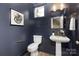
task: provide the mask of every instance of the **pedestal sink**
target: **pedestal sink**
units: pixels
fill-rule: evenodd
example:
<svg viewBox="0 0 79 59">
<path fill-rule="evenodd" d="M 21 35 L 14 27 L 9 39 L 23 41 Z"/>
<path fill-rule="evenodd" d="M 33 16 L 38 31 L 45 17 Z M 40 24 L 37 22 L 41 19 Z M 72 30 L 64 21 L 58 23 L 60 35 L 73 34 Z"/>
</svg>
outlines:
<svg viewBox="0 0 79 59">
<path fill-rule="evenodd" d="M 62 54 L 61 42 L 62 43 L 66 43 L 70 41 L 70 39 L 68 37 L 64 36 L 59 36 L 55 35 L 52 33 L 51 37 L 50 35 L 50 40 L 54 41 L 55 43 L 56 41 L 56 56 L 61 56 Z"/>
</svg>

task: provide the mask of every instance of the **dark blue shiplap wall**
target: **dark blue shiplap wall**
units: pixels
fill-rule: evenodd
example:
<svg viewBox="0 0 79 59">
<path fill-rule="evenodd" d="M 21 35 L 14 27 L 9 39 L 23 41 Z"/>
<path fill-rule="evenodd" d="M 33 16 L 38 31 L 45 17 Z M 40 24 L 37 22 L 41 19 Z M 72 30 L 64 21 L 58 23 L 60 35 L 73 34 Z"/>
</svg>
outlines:
<svg viewBox="0 0 79 59">
<path fill-rule="evenodd" d="M 45 52 L 52 54 L 55 54 L 55 46 L 54 41 L 52 44 L 52 42 L 49 38 L 52 33 L 50 26 L 51 25 L 50 22 L 51 21 L 49 15 L 48 17 L 49 12 L 49 8 L 50 4 L 43 4 L 44 8 L 45 6 L 45 17 L 38 18 L 34 18 L 33 20 L 35 23 L 34 29 L 35 27 L 33 34 L 34 35 L 42 35 L 43 36 L 42 40 L 43 39 L 42 43 L 39 47 L 39 50 Z M 38 4 L 34 6 L 34 8 L 36 7 L 43 6 L 39 4 Z M 33 17 L 34 17 L 34 16 L 33 15 Z"/>
<path fill-rule="evenodd" d="M 29 36 L 31 32 L 30 33 L 31 29 L 30 31 L 31 28 L 30 27 L 32 24 L 31 20 L 30 22 L 31 18 L 30 12 L 32 12 L 32 4 L 25 4 L 17 3 L 19 4 L 15 3 L 16 4 L 13 3 L 11 4 L 0 4 L 0 57 L 2 55 L 6 55 L 4 56 L 9 55 L 9 56 L 12 55 L 22 55 L 26 50 L 27 52 L 27 47 L 29 43 L 30 45 L 31 41 L 32 43 L 31 36 L 29 38 Z M 11 8 L 24 14 L 25 20 L 24 18 L 25 22 L 24 21 L 25 25 L 23 26 L 14 26 L 10 24 L 10 10 Z M 17 42 L 15 42 L 19 40 L 23 41 L 18 43 Z"/>
<path fill-rule="evenodd" d="M 50 22 L 51 22 L 51 17 L 49 16 L 49 13 L 50 13 L 50 9 L 52 7 L 52 4 L 50 3 L 44 4 L 43 6 L 45 6 L 45 17 L 41 17 L 41 18 L 35 18 L 33 19 L 36 25 L 35 25 L 35 27 L 34 27 L 35 29 L 34 29 L 35 31 L 33 32 L 34 33 L 34 36 L 36 34 L 36 35 L 38 34 L 43 36 L 43 41 L 42 44 L 41 44 L 39 49 L 40 51 L 44 51 L 44 52 L 51 53 L 51 54 L 55 55 L 55 51 L 56 49 L 55 49 L 55 42 L 52 42 L 49 38 L 53 31 L 50 26 L 52 26 L 50 25 L 51 23 Z M 66 11 L 66 13 L 64 15 L 68 17 L 66 19 L 64 19 L 65 20 L 64 26 L 66 26 L 64 27 L 64 30 L 67 37 L 69 37 L 71 40 L 69 43 L 62 43 L 62 55 L 76 55 L 76 45 L 75 45 L 76 38 L 75 38 L 76 36 L 75 36 L 75 31 L 71 31 L 69 29 L 70 18 L 69 18 L 70 17 L 70 13 L 71 11 Z M 42 6 L 41 4 L 36 4 L 36 5 L 34 5 L 34 9 L 35 7 Z M 61 14 L 55 13 L 55 16 L 59 16 Z M 68 4 L 68 6 L 72 7 Z M 71 50 L 74 50 L 74 51 L 71 51 Z M 73 4 L 74 5 L 74 4 Z M 70 8 L 69 8 L 70 9 Z M 73 10 L 72 10 L 73 11 Z"/>
<path fill-rule="evenodd" d="M 32 33 L 35 35 L 42 35 L 43 36 L 43 40 L 41 45 L 40 46 L 39 50 L 45 52 L 55 55 L 55 49 L 56 51 L 55 46 L 55 42 L 53 42 L 50 40 L 50 36 L 51 36 L 53 31 L 55 30 L 51 29 L 51 18 L 49 12 L 50 14 L 50 9 L 52 6 L 52 4 L 50 3 L 46 3 L 48 4 L 41 4 L 43 5 L 39 4 L 37 4 L 33 7 L 35 8 L 40 6 L 44 6 L 45 8 L 44 13 L 45 11 L 45 16 L 44 17 L 36 18 L 33 19 L 35 23 L 35 29 L 33 30 L 36 30 Z M 52 16 L 59 16 L 61 14 L 57 13 L 53 13 L 56 14 Z"/>
<path fill-rule="evenodd" d="M 15 3 L 17 4 L 11 3 L 13 4 L 0 4 L 0 56 L 3 55 L 10 55 L 8 56 L 13 55 L 22 55 L 26 50 L 27 52 L 27 48 L 28 44 L 32 43 L 33 41 L 33 37 L 31 36 L 36 35 L 38 34 L 43 36 L 43 40 L 41 45 L 38 47 L 40 47 L 39 50 L 42 51 L 56 55 L 55 54 L 55 42 L 52 42 L 49 38 L 52 33 L 52 31 L 50 25 L 50 21 L 51 21 L 49 16 L 48 16 L 51 5 L 52 4 L 44 4 L 45 8 L 45 17 L 40 18 L 36 18 L 35 20 L 34 15 L 34 8 L 39 5 L 34 6 L 31 4 L 26 4 L 28 3 L 24 4 L 18 3 L 19 4 Z M 24 19 L 25 21 L 25 25 L 23 26 L 14 26 L 10 24 L 10 10 L 11 8 L 24 14 L 25 15 L 25 19 Z M 74 42 L 75 36 L 74 36 L 75 34 L 73 31 L 72 34 L 71 33 L 70 31 L 66 30 L 67 36 L 69 36 L 69 38 L 71 38 L 73 42 Z M 70 51 L 66 51 L 66 48 L 70 49 L 72 45 L 72 42 L 68 44 L 64 44 L 64 42 L 62 48 L 64 48 L 63 50 L 67 52 L 68 52 Z M 23 41 L 18 43 L 17 42 L 15 42 L 19 40 Z M 74 38 L 72 39 L 72 37 L 73 35 Z M 70 34 L 71 34 L 70 36 L 69 34 Z M 67 53 L 66 55 L 68 55 Z M 73 45 L 74 47 L 74 44 Z"/>
</svg>

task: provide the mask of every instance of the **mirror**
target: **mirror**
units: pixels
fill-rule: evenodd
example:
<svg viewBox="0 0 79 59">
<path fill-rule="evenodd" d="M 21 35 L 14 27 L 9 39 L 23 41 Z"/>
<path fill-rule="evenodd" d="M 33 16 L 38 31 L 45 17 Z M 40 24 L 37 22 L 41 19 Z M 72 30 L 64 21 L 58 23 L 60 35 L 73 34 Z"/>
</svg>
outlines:
<svg viewBox="0 0 79 59">
<path fill-rule="evenodd" d="M 52 17 L 51 20 L 51 29 L 58 29 L 63 28 L 63 16 L 59 16 L 57 17 Z"/>
</svg>

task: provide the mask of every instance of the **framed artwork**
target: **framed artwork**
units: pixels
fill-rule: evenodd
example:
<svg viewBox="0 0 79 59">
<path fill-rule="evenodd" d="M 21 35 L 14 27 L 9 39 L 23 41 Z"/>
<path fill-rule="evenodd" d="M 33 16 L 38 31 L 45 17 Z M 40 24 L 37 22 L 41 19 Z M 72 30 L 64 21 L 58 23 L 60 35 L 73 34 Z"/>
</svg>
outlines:
<svg viewBox="0 0 79 59">
<path fill-rule="evenodd" d="M 62 28 L 63 30 L 63 16 L 59 16 L 57 17 L 52 17 L 51 20 L 51 28 L 54 29 L 58 29 Z"/>
<path fill-rule="evenodd" d="M 40 17 L 44 17 L 44 6 L 39 6 L 41 7 L 35 7 L 34 12 L 34 18 Z"/>
<path fill-rule="evenodd" d="M 24 14 L 21 13 L 12 9 L 11 10 L 11 25 L 24 25 Z"/>
</svg>

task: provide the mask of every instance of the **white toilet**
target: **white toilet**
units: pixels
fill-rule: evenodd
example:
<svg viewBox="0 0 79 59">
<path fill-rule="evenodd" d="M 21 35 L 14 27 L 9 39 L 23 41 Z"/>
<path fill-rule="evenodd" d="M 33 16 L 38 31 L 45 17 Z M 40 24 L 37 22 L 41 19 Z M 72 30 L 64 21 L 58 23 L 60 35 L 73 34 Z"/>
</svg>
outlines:
<svg viewBox="0 0 79 59">
<path fill-rule="evenodd" d="M 33 35 L 33 40 L 35 42 L 30 44 L 30 46 L 29 44 L 27 49 L 29 53 L 30 52 L 31 52 L 31 56 L 38 56 L 38 50 L 39 46 L 38 48 L 39 44 L 41 44 L 42 40 L 42 36 L 40 35 Z"/>
</svg>

